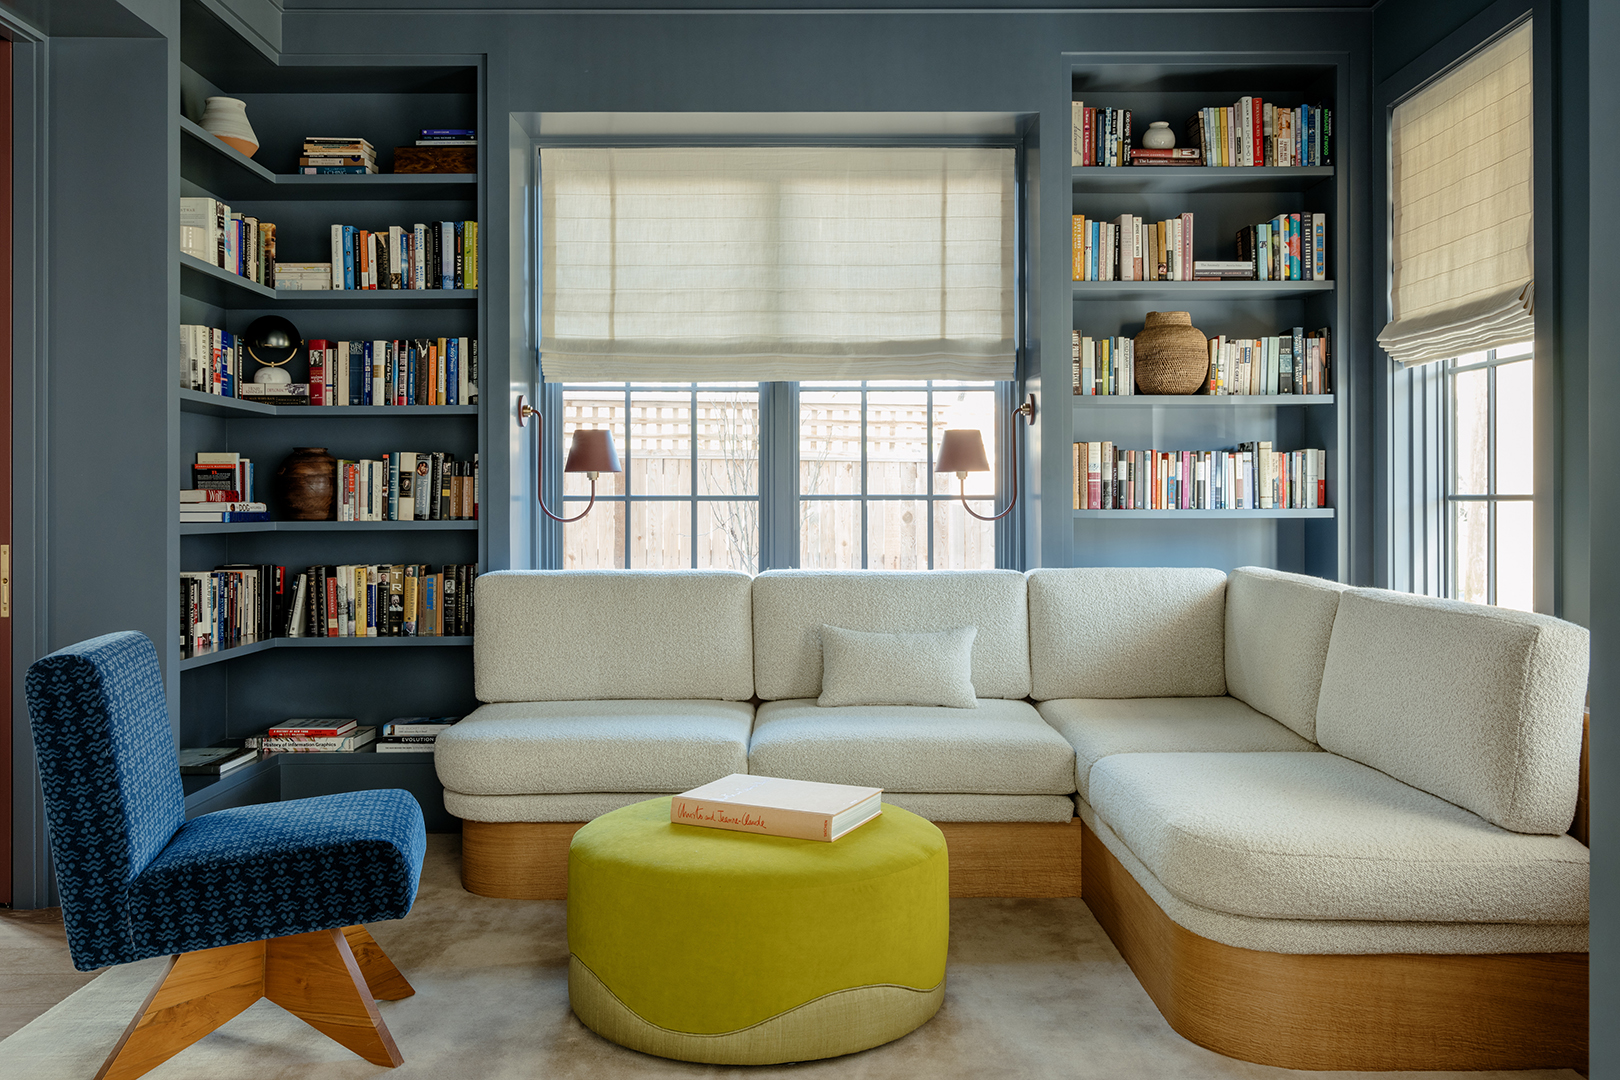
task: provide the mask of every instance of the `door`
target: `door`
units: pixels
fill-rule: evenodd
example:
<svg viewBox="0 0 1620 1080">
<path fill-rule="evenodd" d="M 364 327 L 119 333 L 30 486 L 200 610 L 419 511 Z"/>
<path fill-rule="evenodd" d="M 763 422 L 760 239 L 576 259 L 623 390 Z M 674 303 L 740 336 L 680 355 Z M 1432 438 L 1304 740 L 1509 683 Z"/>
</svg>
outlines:
<svg viewBox="0 0 1620 1080">
<path fill-rule="evenodd" d="M 12 182 L 13 138 L 12 42 L 0 39 L 0 903 L 10 906 L 13 900 L 12 612 L 11 608 L 12 494 Z"/>
</svg>

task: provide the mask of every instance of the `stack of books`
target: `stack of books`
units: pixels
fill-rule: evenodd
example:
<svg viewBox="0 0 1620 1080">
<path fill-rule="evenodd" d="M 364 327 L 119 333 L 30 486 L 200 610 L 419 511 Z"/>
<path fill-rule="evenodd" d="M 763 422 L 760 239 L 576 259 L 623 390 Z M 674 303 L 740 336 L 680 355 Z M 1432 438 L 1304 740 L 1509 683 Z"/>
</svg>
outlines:
<svg viewBox="0 0 1620 1080">
<path fill-rule="evenodd" d="M 294 719 L 270 728 L 261 736 L 251 737 L 244 740 L 245 747 L 273 753 L 284 752 L 354 752 L 375 742 L 377 728 L 370 726 L 360 727 L 354 719 Z"/>
<path fill-rule="evenodd" d="M 1239 167 L 1277 166 L 1281 167 L 1333 165 L 1332 109 L 1324 106 L 1282 106 L 1264 102 L 1259 96 L 1245 96 L 1229 107 L 1203 108 L 1188 119 L 1186 127 L 1190 143 L 1202 151 L 1205 161 L 1212 166 Z"/>
<path fill-rule="evenodd" d="M 299 158 L 300 174 L 352 174 L 361 175 L 378 173 L 374 148 L 367 140 L 356 137 L 306 137 L 303 144 L 303 156 Z"/>
<path fill-rule="evenodd" d="M 1249 264 L 1249 271 L 1253 279 L 1275 281 L 1328 280 L 1326 254 L 1327 226 L 1325 213 L 1283 213 L 1269 221 L 1240 229 L 1237 234 L 1238 257 Z"/>
<path fill-rule="evenodd" d="M 277 289 L 302 291 L 319 290 L 329 290 L 332 286 L 331 266 L 330 262 L 304 263 L 276 262 L 274 266 L 274 277 Z"/>
<path fill-rule="evenodd" d="M 1125 450 L 1108 441 L 1074 443 L 1075 510 L 1159 510 L 1308 509 L 1326 506 L 1326 466 L 1324 450 L 1308 449 L 1291 452 L 1274 452 L 1270 441 L 1241 443 L 1235 450 Z"/>
<path fill-rule="evenodd" d="M 180 573 L 182 646 L 183 655 L 192 656 L 269 639 L 275 627 L 284 619 L 288 597 L 285 567 L 266 564 L 225 564 L 212 571 L 184 571 Z"/>
<path fill-rule="evenodd" d="M 1134 371 L 1134 340 L 1129 337 L 1092 338 L 1077 331 L 1072 331 L 1072 360 L 1073 394 L 1079 396 L 1126 396 L 1135 394 Z"/>
<path fill-rule="evenodd" d="M 1103 221 L 1076 214 L 1072 216 L 1072 275 L 1074 281 L 1189 281 L 1194 279 L 1194 214 L 1185 212 L 1177 217 L 1158 222 L 1146 221 L 1137 215 L 1123 214 L 1113 221 Z"/>
<path fill-rule="evenodd" d="M 236 397 L 241 381 L 241 364 L 242 348 L 237 337 L 223 330 L 198 324 L 181 324 L 180 332 L 182 388 L 225 397 Z"/>
<path fill-rule="evenodd" d="M 437 736 L 459 721 L 460 717 L 412 717 L 396 719 L 384 724 L 376 744 L 376 752 L 432 752 Z"/>
<path fill-rule="evenodd" d="M 236 522 L 269 520 L 267 506 L 253 500 L 254 467 L 252 461 L 234 452 L 198 452 L 192 470 L 192 488 L 183 490 L 180 496 L 180 522 Z"/>
<path fill-rule="evenodd" d="M 477 146 L 476 129 L 431 128 L 421 130 L 416 145 L 420 147 L 443 146 Z"/>
<path fill-rule="evenodd" d="M 457 461 L 450 452 L 388 452 L 383 459 L 339 460 L 337 464 L 337 521 L 474 520 L 478 515 L 478 483 L 477 454 L 472 461 Z"/>
<path fill-rule="evenodd" d="M 178 752 L 179 773 L 183 776 L 218 776 L 256 761 L 260 751 L 240 746 L 223 747 L 181 748 Z"/>
<path fill-rule="evenodd" d="M 1330 332 L 1327 327 L 1307 334 L 1302 327 L 1293 327 L 1291 333 L 1253 339 L 1237 339 L 1219 335 L 1209 340 L 1210 362 L 1208 394 L 1216 395 L 1331 394 Z"/>
<path fill-rule="evenodd" d="M 270 288 L 275 288 L 276 225 L 234 212 L 221 201 L 206 197 L 182 197 L 180 201 L 180 246 L 182 252 Z"/>
</svg>

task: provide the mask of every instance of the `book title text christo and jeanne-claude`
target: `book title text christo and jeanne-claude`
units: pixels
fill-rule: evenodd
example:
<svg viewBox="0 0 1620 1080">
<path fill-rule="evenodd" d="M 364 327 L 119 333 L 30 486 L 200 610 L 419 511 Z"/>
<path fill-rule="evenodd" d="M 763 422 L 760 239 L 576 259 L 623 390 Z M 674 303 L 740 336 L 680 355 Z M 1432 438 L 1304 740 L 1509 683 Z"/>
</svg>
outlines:
<svg viewBox="0 0 1620 1080">
<path fill-rule="evenodd" d="M 763 817 L 744 811 L 737 813 L 728 814 L 723 807 L 711 807 L 700 804 L 689 804 L 683 801 L 677 804 L 677 814 L 681 819 L 703 821 L 754 828 L 765 830 L 769 827 Z"/>
</svg>

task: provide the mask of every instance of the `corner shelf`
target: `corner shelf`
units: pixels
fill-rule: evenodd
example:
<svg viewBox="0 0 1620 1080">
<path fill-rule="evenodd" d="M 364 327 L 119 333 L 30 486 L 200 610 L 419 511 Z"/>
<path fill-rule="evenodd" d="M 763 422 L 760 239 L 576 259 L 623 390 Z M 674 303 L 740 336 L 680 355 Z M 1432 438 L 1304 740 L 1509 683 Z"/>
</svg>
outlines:
<svg viewBox="0 0 1620 1080">
<path fill-rule="evenodd" d="M 188 389 L 180 389 L 179 394 L 181 412 L 230 418 L 246 418 L 251 417 L 317 419 L 338 418 L 382 418 L 424 416 L 478 416 L 479 405 L 392 406 L 274 406 L 243 399 L 225 397 Z"/>
<path fill-rule="evenodd" d="M 1073 283 L 1073 300 L 1163 299 L 1181 302 L 1204 299 L 1273 299 L 1315 294 L 1333 293 L 1336 283 L 1332 281 L 1268 281 L 1238 280 L 1234 281 L 1082 281 Z"/>
<path fill-rule="evenodd" d="M 1333 518 L 1336 512 L 1331 508 L 1310 509 L 1169 510 L 1128 509 L 1124 510 L 1073 510 L 1073 516 L 1077 519 L 1122 519 L 1139 518 L 1199 520 L 1220 519 L 1228 520 L 1241 519 L 1255 520 L 1288 518 L 1305 519 Z"/>
<path fill-rule="evenodd" d="M 1278 394 L 1274 395 L 1073 395 L 1074 409 L 1118 409 L 1167 407 L 1205 409 L 1269 408 L 1303 406 L 1334 405 L 1335 395 L 1306 395 Z"/>
<path fill-rule="evenodd" d="M 251 522 L 184 522 L 179 525 L 181 535 L 220 534 L 275 532 L 454 531 L 476 531 L 480 523 L 478 519 L 440 519 L 436 520 L 382 521 L 275 521 Z"/>
<path fill-rule="evenodd" d="M 1072 168 L 1072 190 L 1077 193 L 1137 194 L 1142 193 L 1174 193 L 1178 194 L 1299 192 L 1335 178 L 1334 166 L 1284 167 L 1165 166 L 1087 166 Z"/>
<path fill-rule="evenodd" d="M 472 646 L 472 636 L 418 636 L 414 637 L 337 637 L 323 637 L 274 638 L 189 656 L 183 655 L 178 666 L 182 672 L 275 649 L 300 648 L 330 649 L 336 648 L 444 647 Z"/>
<path fill-rule="evenodd" d="M 470 200 L 477 196 L 478 177 L 476 173 L 275 174 L 206 131 L 183 115 L 179 120 L 182 139 L 182 176 L 228 202 L 235 200 L 290 200 L 345 199 L 363 195 L 368 198 L 395 200 Z"/>
</svg>

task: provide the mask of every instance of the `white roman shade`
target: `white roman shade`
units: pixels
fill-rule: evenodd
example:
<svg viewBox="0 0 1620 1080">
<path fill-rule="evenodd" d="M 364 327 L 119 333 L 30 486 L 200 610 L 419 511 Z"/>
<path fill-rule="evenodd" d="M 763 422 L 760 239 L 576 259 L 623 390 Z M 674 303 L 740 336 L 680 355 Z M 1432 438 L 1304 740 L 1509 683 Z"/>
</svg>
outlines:
<svg viewBox="0 0 1620 1080">
<path fill-rule="evenodd" d="M 1002 148 L 726 148 L 570 148 L 541 150 L 542 232 L 541 366 L 547 381 L 783 381 L 839 379 L 1012 379 L 1014 375 L 1014 153 Z"/>
<path fill-rule="evenodd" d="M 1531 26 L 1524 24 L 1394 109 L 1392 134 L 1393 264 L 1393 318 L 1379 335 L 1379 344 L 1402 365 L 1422 364 L 1534 338 Z"/>
</svg>

